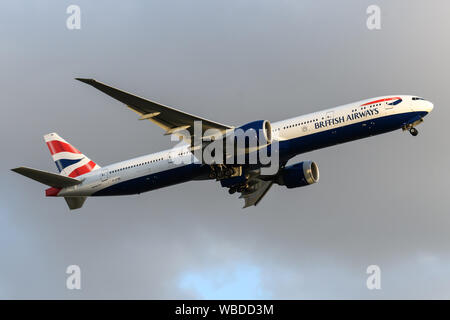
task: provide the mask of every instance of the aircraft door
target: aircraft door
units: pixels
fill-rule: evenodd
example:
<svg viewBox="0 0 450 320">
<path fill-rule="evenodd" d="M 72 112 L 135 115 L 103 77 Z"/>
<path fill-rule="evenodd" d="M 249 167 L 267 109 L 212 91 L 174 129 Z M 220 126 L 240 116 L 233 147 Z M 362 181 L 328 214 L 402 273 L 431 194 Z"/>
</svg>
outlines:
<svg viewBox="0 0 450 320">
<path fill-rule="evenodd" d="M 326 120 L 331 119 L 335 118 L 334 117 L 334 111 L 330 111 L 326 113 Z"/>
<path fill-rule="evenodd" d="M 174 163 L 174 160 L 177 156 L 177 152 L 175 151 L 170 151 L 168 157 L 168 162 L 170 163 Z"/>
<path fill-rule="evenodd" d="M 101 174 L 101 180 L 102 182 L 107 180 L 108 178 L 108 169 L 102 169 Z"/>
<path fill-rule="evenodd" d="M 392 114 L 394 110 L 394 105 L 390 104 L 391 101 L 385 101 L 387 102 L 383 102 L 384 106 L 384 113 L 387 115 Z"/>
</svg>

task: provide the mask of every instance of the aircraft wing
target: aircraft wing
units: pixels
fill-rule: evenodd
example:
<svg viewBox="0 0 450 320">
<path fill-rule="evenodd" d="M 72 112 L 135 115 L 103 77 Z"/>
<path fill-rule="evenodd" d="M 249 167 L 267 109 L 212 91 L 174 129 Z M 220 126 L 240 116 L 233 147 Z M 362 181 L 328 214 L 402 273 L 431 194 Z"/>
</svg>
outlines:
<svg viewBox="0 0 450 320">
<path fill-rule="evenodd" d="M 109 86 L 94 79 L 77 78 L 75 79 L 92 86 L 126 105 L 141 116 L 139 120 L 149 120 L 165 130 L 165 135 L 175 134 L 184 137 L 183 131 L 187 130 L 191 136 L 191 142 L 194 135 L 194 121 L 202 121 L 202 136 L 207 129 L 217 129 L 221 131 L 224 131 L 231 128 L 231 127 L 183 112 L 174 108 L 157 103 Z"/>
<path fill-rule="evenodd" d="M 273 183 L 273 181 L 267 181 L 256 178 L 255 178 L 249 181 L 252 183 L 252 191 L 247 192 L 247 191 L 242 192 L 240 198 L 243 198 L 245 201 L 244 208 L 251 206 L 256 206 L 261 200 L 269 190 Z"/>
</svg>

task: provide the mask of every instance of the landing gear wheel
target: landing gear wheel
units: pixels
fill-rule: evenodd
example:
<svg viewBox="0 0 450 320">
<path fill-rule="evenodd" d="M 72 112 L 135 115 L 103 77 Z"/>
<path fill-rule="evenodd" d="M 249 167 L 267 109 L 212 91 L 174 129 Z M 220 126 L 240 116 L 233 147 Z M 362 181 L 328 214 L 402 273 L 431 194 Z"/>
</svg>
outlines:
<svg viewBox="0 0 450 320">
<path fill-rule="evenodd" d="M 228 168 L 225 170 L 225 176 L 228 178 L 230 178 L 232 175 L 234 173 L 232 169 Z"/>
<path fill-rule="evenodd" d="M 412 136 L 417 136 L 418 134 L 418 130 L 415 128 L 413 127 L 409 129 L 409 131 Z"/>
<path fill-rule="evenodd" d="M 217 176 L 215 172 L 213 170 L 211 173 L 210 171 L 209 178 L 211 179 L 215 179 Z"/>
<path fill-rule="evenodd" d="M 243 186 L 239 186 L 237 189 L 237 192 L 241 193 L 245 191 L 247 188 L 247 186 L 245 185 L 241 185 Z"/>
</svg>

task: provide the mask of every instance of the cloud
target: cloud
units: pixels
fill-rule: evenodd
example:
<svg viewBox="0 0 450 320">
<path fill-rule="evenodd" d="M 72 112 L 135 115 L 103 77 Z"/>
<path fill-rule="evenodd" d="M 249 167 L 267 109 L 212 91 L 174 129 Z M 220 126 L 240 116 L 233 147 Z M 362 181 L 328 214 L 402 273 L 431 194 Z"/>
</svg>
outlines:
<svg viewBox="0 0 450 320">
<path fill-rule="evenodd" d="M 179 285 L 180 289 L 185 290 L 189 290 L 196 294 L 199 299 L 269 299 L 272 297 L 270 293 L 263 289 L 261 278 L 261 270 L 257 266 L 244 263 L 237 263 L 232 265 L 224 266 L 214 269 L 201 270 L 188 272 L 184 273 L 181 277 Z"/>
<path fill-rule="evenodd" d="M 366 29 L 366 9 L 370 1 L 354 1 L 354 5 L 342 6 L 334 2 L 233 0 L 222 3 L 201 0 L 194 4 L 181 0 L 134 3 L 80 0 L 82 30 L 68 31 L 65 24 L 67 3 L 41 2 L 31 5 L 16 1 L 0 1 L 2 44 L 0 55 L 0 103 L 4 115 L 0 119 L 0 141 L 2 149 L 0 180 L 0 285 L 3 297 L 24 298 L 181 298 L 242 295 L 281 298 L 382 298 L 449 297 L 450 216 L 448 191 L 450 150 L 442 147 L 448 133 L 444 121 L 450 117 L 447 72 L 450 68 L 450 42 L 436 38 L 436 30 L 450 30 L 447 9 L 450 3 L 410 1 L 407 10 L 394 1 L 381 1 L 382 29 L 374 33 Z M 315 160 L 320 166 L 321 180 L 317 185 L 291 190 L 275 185 L 257 207 L 241 210 L 243 202 L 212 181 L 195 181 L 135 196 L 88 199 L 81 211 L 69 212 L 63 199 L 44 199 L 43 186 L 10 172 L 9 168 L 24 165 L 55 172 L 55 167 L 41 136 L 54 130 L 102 165 L 171 148 L 169 139 L 151 122 L 137 121 L 137 116 L 123 105 L 72 78 L 91 77 L 136 94 L 218 122 L 237 126 L 256 119 L 275 121 L 374 96 L 395 93 L 416 94 L 431 100 L 436 107 L 419 127 L 420 134 L 416 138 L 399 131 L 300 155 L 291 161 Z M 367 265 L 380 264 L 383 279 L 381 292 L 369 292 L 365 286 Z M 82 268 L 82 291 L 70 293 L 65 287 L 67 265 L 76 264 Z"/>
</svg>

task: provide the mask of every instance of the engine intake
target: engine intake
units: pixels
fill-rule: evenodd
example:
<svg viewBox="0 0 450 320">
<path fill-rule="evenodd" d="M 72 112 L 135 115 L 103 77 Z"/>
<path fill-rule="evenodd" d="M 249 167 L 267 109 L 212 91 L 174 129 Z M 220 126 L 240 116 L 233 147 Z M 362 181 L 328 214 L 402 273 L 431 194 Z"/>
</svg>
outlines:
<svg viewBox="0 0 450 320">
<path fill-rule="evenodd" d="M 278 184 L 284 185 L 288 188 L 295 188 L 304 186 L 309 185 L 315 183 L 319 181 L 319 170 L 318 166 L 315 162 L 311 161 L 306 161 L 298 163 L 283 168 L 279 176 Z"/>
</svg>

